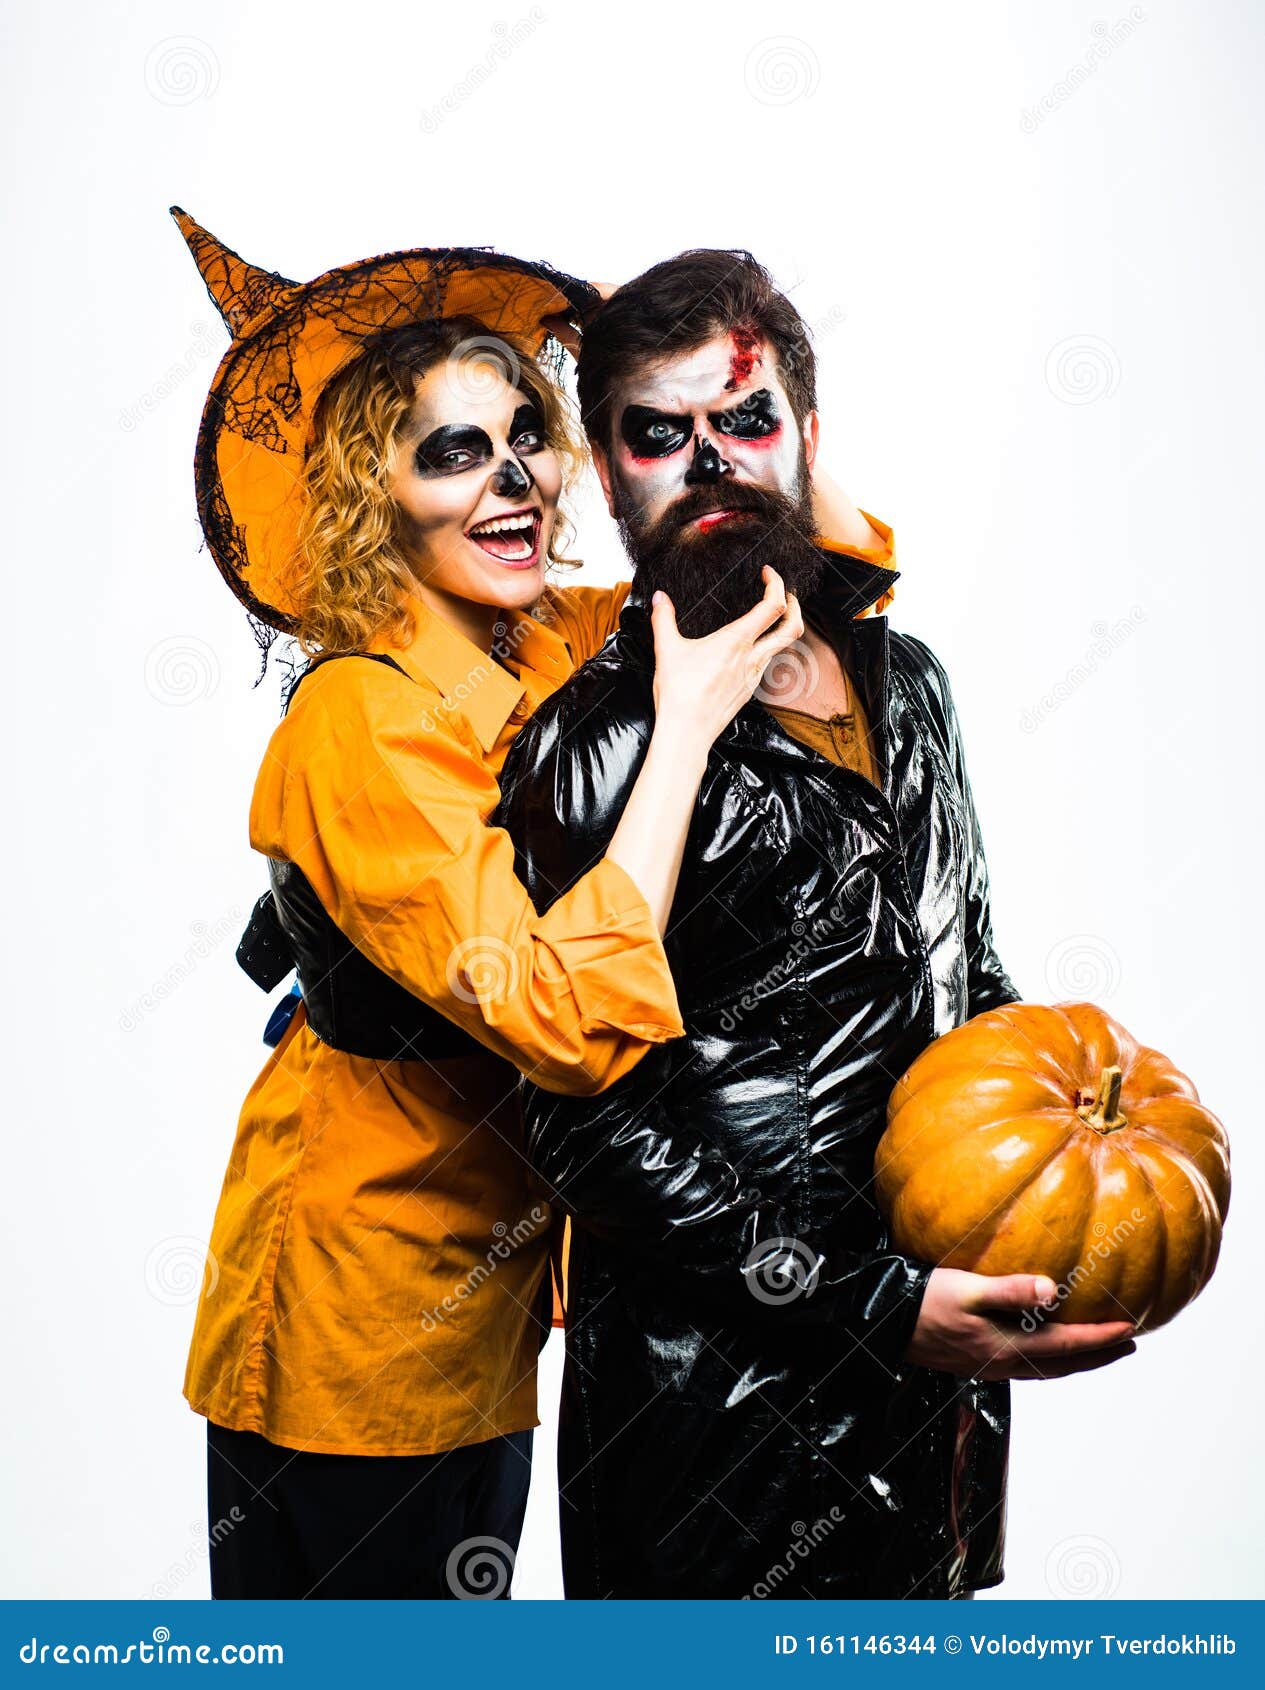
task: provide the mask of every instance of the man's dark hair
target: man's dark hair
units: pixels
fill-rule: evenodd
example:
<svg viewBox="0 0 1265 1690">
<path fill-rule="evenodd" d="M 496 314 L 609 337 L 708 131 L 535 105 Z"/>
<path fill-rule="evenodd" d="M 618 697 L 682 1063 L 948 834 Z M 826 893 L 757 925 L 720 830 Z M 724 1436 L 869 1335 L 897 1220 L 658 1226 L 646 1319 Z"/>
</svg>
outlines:
<svg viewBox="0 0 1265 1690">
<path fill-rule="evenodd" d="M 692 351 L 717 335 L 746 330 L 764 338 L 776 352 L 779 374 L 799 423 L 816 407 L 816 363 L 807 328 L 796 309 L 749 252 L 699 248 L 663 261 L 619 288 L 585 323 L 578 366 L 578 392 L 582 418 L 591 443 L 609 450 L 611 393 L 632 366 Z"/>
</svg>

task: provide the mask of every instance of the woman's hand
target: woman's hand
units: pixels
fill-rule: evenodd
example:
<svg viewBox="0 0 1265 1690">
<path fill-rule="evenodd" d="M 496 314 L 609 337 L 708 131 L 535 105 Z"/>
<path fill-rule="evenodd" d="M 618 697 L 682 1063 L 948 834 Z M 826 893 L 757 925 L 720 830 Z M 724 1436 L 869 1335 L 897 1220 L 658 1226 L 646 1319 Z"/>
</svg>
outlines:
<svg viewBox="0 0 1265 1690">
<path fill-rule="evenodd" d="M 693 640 L 679 633 L 673 603 L 663 591 L 654 593 L 651 612 L 656 662 L 654 688 L 657 726 L 668 728 L 676 745 L 689 745 L 703 754 L 753 694 L 770 660 L 803 637 L 804 623 L 797 597 L 786 593 L 781 577 L 768 565 L 761 572 L 766 585 L 763 596 L 749 612 L 708 635 Z"/>
<path fill-rule="evenodd" d="M 1133 1322 L 1127 1320 L 1099 1323 L 1054 1323 L 1042 1319 L 1057 1294 L 1054 1282 L 1045 1275 L 990 1276 L 939 1267 L 930 1274 L 915 1330 L 904 1359 L 912 1364 L 981 1380 L 1052 1378 L 1103 1366 L 1135 1351 Z"/>
<path fill-rule="evenodd" d="M 544 317 L 543 324 L 572 356 L 578 358 L 583 328 L 577 328 L 566 313 L 557 313 Z M 608 300 L 619 284 L 593 282 L 589 284 L 594 287 L 602 301 Z"/>
<path fill-rule="evenodd" d="M 796 597 L 786 595 L 781 576 L 766 566 L 764 596 L 751 611 L 710 635 L 690 640 L 679 633 L 671 600 L 656 592 L 651 612 L 656 654 L 654 689 L 656 720 L 642 767 L 605 855 L 625 870 L 640 890 L 662 935 L 666 930 L 690 821 L 712 742 L 754 692 L 769 660 L 803 635 L 803 621 Z"/>
</svg>

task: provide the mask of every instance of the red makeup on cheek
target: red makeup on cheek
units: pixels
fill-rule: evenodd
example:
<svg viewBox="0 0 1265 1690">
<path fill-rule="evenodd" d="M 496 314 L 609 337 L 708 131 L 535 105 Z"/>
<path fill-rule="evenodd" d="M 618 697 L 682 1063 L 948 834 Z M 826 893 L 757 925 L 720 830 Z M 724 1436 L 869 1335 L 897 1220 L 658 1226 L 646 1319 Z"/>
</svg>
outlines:
<svg viewBox="0 0 1265 1690">
<path fill-rule="evenodd" d="M 730 338 L 732 350 L 730 360 L 730 376 L 725 385 L 725 391 L 735 390 L 749 379 L 756 363 L 759 359 L 760 336 L 750 327 L 738 326 L 731 331 Z"/>
</svg>

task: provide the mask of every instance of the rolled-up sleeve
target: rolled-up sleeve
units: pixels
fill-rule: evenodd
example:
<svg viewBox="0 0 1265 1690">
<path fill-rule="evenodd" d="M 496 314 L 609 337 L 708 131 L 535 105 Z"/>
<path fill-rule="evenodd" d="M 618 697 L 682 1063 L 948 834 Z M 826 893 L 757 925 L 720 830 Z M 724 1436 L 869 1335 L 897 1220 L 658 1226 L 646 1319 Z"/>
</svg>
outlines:
<svg viewBox="0 0 1265 1690">
<path fill-rule="evenodd" d="M 288 764 L 261 772 L 252 809 L 252 843 L 266 854 L 292 861 L 304 872 L 339 930 L 379 969 L 549 1090 L 592 1095 L 628 1072 L 651 1046 L 684 1032 L 670 969 L 649 907 L 626 871 L 602 858 L 545 915 L 538 915 L 515 870 L 513 845 L 504 829 L 487 825 L 500 793 L 491 771 L 449 720 L 419 708 L 417 686 L 408 678 L 376 674 L 373 688 L 356 685 L 335 668 L 322 687 L 310 682 L 303 730 L 286 738 Z"/>
</svg>

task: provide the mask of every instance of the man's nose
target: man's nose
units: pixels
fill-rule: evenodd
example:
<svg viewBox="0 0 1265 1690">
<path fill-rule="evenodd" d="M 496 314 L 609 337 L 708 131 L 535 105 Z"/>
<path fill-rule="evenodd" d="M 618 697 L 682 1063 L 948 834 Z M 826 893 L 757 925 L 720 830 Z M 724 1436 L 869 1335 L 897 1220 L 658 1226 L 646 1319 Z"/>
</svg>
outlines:
<svg viewBox="0 0 1265 1690">
<path fill-rule="evenodd" d="M 510 457 L 504 460 L 495 472 L 491 482 L 492 490 L 499 496 L 508 498 L 519 497 L 526 493 L 533 484 L 530 474 L 516 458 Z"/>
<path fill-rule="evenodd" d="M 714 483 L 734 473 L 733 466 L 721 456 L 715 444 L 697 432 L 694 437 L 694 454 L 684 479 L 686 486 Z"/>
</svg>

